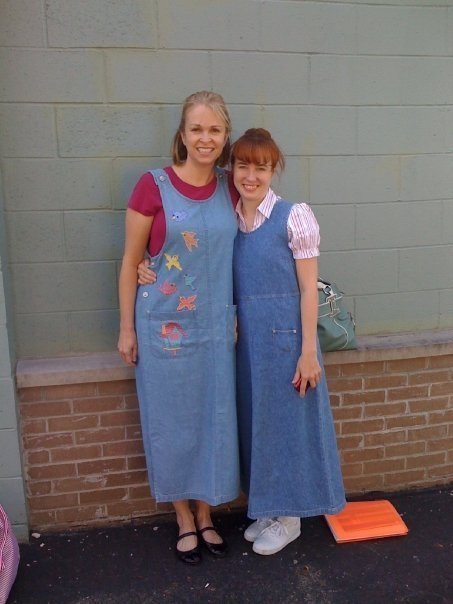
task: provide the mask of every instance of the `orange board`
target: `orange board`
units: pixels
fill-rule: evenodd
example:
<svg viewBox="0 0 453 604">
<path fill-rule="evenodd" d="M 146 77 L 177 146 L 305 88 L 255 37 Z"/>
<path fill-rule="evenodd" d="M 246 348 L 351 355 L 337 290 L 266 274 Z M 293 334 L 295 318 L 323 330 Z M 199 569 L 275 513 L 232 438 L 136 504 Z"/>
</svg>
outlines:
<svg viewBox="0 0 453 604">
<path fill-rule="evenodd" d="M 394 506 L 387 500 L 379 500 L 375 501 L 349 502 L 340 513 L 333 515 L 324 515 L 336 541 L 340 543 L 345 542 L 380 538 L 387 537 L 404 535 L 408 533 L 408 528 L 401 518 Z"/>
</svg>

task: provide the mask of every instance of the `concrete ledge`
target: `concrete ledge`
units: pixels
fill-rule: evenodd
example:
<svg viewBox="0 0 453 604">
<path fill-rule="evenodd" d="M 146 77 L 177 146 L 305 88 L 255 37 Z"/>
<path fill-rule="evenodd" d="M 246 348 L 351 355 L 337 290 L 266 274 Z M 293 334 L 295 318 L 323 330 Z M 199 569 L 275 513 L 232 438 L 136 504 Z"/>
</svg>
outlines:
<svg viewBox="0 0 453 604">
<path fill-rule="evenodd" d="M 117 352 L 104 352 L 88 354 L 81 356 L 50 358 L 18 361 L 16 371 L 17 388 L 23 388 L 57 385 L 127 380 L 135 378 L 134 368 L 125 365 Z"/>
<path fill-rule="evenodd" d="M 453 354 L 453 329 L 407 333 L 367 336 L 361 336 L 357 337 L 358 346 L 357 350 L 331 352 L 324 355 L 325 365 L 332 365 L 403 359 L 438 356 Z"/>
<path fill-rule="evenodd" d="M 95 353 L 77 356 L 26 360 L 21 360 L 17 363 L 16 372 L 17 388 L 23 388 L 56 385 L 127 380 L 134 379 L 134 368 L 125 365 L 117 352 Z M 333 365 L 381 361 L 453 354 L 453 330 L 448 330 L 373 336 L 358 336 L 358 350 L 331 352 L 325 354 L 325 365 Z"/>
</svg>

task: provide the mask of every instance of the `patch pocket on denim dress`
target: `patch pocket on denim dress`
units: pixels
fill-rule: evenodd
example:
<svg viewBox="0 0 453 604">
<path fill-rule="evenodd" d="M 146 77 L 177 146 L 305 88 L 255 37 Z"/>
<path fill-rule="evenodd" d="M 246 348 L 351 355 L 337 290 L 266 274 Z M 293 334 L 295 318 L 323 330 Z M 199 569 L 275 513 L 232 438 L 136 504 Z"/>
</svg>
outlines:
<svg viewBox="0 0 453 604">
<path fill-rule="evenodd" d="M 194 312 L 187 313 L 175 312 L 158 312 L 148 311 L 148 315 L 149 339 L 150 351 L 153 356 L 160 358 L 173 358 L 175 359 L 194 354 L 198 350 L 201 340 L 201 333 L 197 326 L 197 318 Z"/>
<path fill-rule="evenodd" d="M 275 351 L 286 352 L 296 352 L 301 346 L 301 340 L 300 335 L 296 329 L 281 329 L 273 328 L 272 333 L 273 347 Z"/>
</svg>

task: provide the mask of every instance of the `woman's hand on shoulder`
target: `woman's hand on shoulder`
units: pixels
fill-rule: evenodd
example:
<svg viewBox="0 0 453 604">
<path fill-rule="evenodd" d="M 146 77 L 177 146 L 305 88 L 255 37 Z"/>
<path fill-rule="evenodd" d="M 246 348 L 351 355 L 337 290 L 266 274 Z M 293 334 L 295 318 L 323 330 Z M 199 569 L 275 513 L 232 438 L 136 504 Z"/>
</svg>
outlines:
<svg viewBox="0 0 453 604">
<path fill-rule="evenodd" d="M 129 329 L 121 328 L 118 343 L 118 351 L 124 362 L 130 365 L 135 365 L 137 361 L 137 354 L 138 350 L 136 333 L 134 329 Z"/>
<path fill-rule="evenodd" d="M 139 264 L 137 268 L 137 273 L 138 277 L 137 280 L 139 285 L 147 285 L 155 283 L 157 278 L 156 274 L 150 267 L 150 260 L 145 258 Z"/>
</svg>

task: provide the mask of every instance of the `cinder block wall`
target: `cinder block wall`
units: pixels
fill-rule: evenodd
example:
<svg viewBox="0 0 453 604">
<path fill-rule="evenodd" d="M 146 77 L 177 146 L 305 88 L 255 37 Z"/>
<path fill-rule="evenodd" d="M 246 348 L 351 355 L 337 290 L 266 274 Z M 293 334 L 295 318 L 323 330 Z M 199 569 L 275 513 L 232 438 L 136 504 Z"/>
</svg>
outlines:
<svg viewBox="0 0 453 604">
<path fill-rule="evenodd" d="M 8 281 L 3 215 L 1 211 L 2 205 L 2 195 L 0 189 L 0 444 L 0 503 L 7 513 L 13 527 L 16 537 L 22 540 L 27 538 L 28 532 L 26 503 L 22 476 L 20 432 L 18 423 L 14 374 L 15 361 L 12 355 L 12 348 L 10 340 L 11 307 L 7 298 L 5 285 Z"/>
<path fill-rule="evenodd" d="M 157 505 L 150 495 L 143 451 L 134 381 L 130 369 L 122 366 L 115 354 L 63 359 L 57 362 L 21 362 L 18 369 L 19 390 L 28 502 L 31 527 L 44 529 L 115 522 L 170 511 L 171 505 Z M 349 495 L 370 491 L 389 491 L 449 484 L 453 481 L 453 331 L 441 338 L 425 333 L 424 340 L 406 339 L 382 343 L 363 340 L 358 350 L 326 354 L 326 368 L 346 490 Z M 231 505 L 245 505 L 242 497 Z"/>
<path fill-rule="evenodd" d="M 310 201 L 322 227 L 321 270 L 326 277 L 336 279 L 347 293 L 361 334 L 453 327 L 453 220 L 453 8 L 450 1 L 412 0 L 323 1 L 221 0 L 214 2 L 175 0 L 93 0 L 87 3 L 70 0 L 5 0 L 0 3 L 0 149 L 18 356 L 22 358 L 113 350 L 118 329 L 116 280 L 123 239 L 123 210 L 134 182 L 146 168 L 167 164 L 170 140 L 176 127 L 181 99 L 195 90 L 205 88 L 221 91 L 231 108 L 235 136 L 251 125 L 269 127 L 288 157 L 288 168 L 274 188 L 290 199 Z"/>
</svg>

